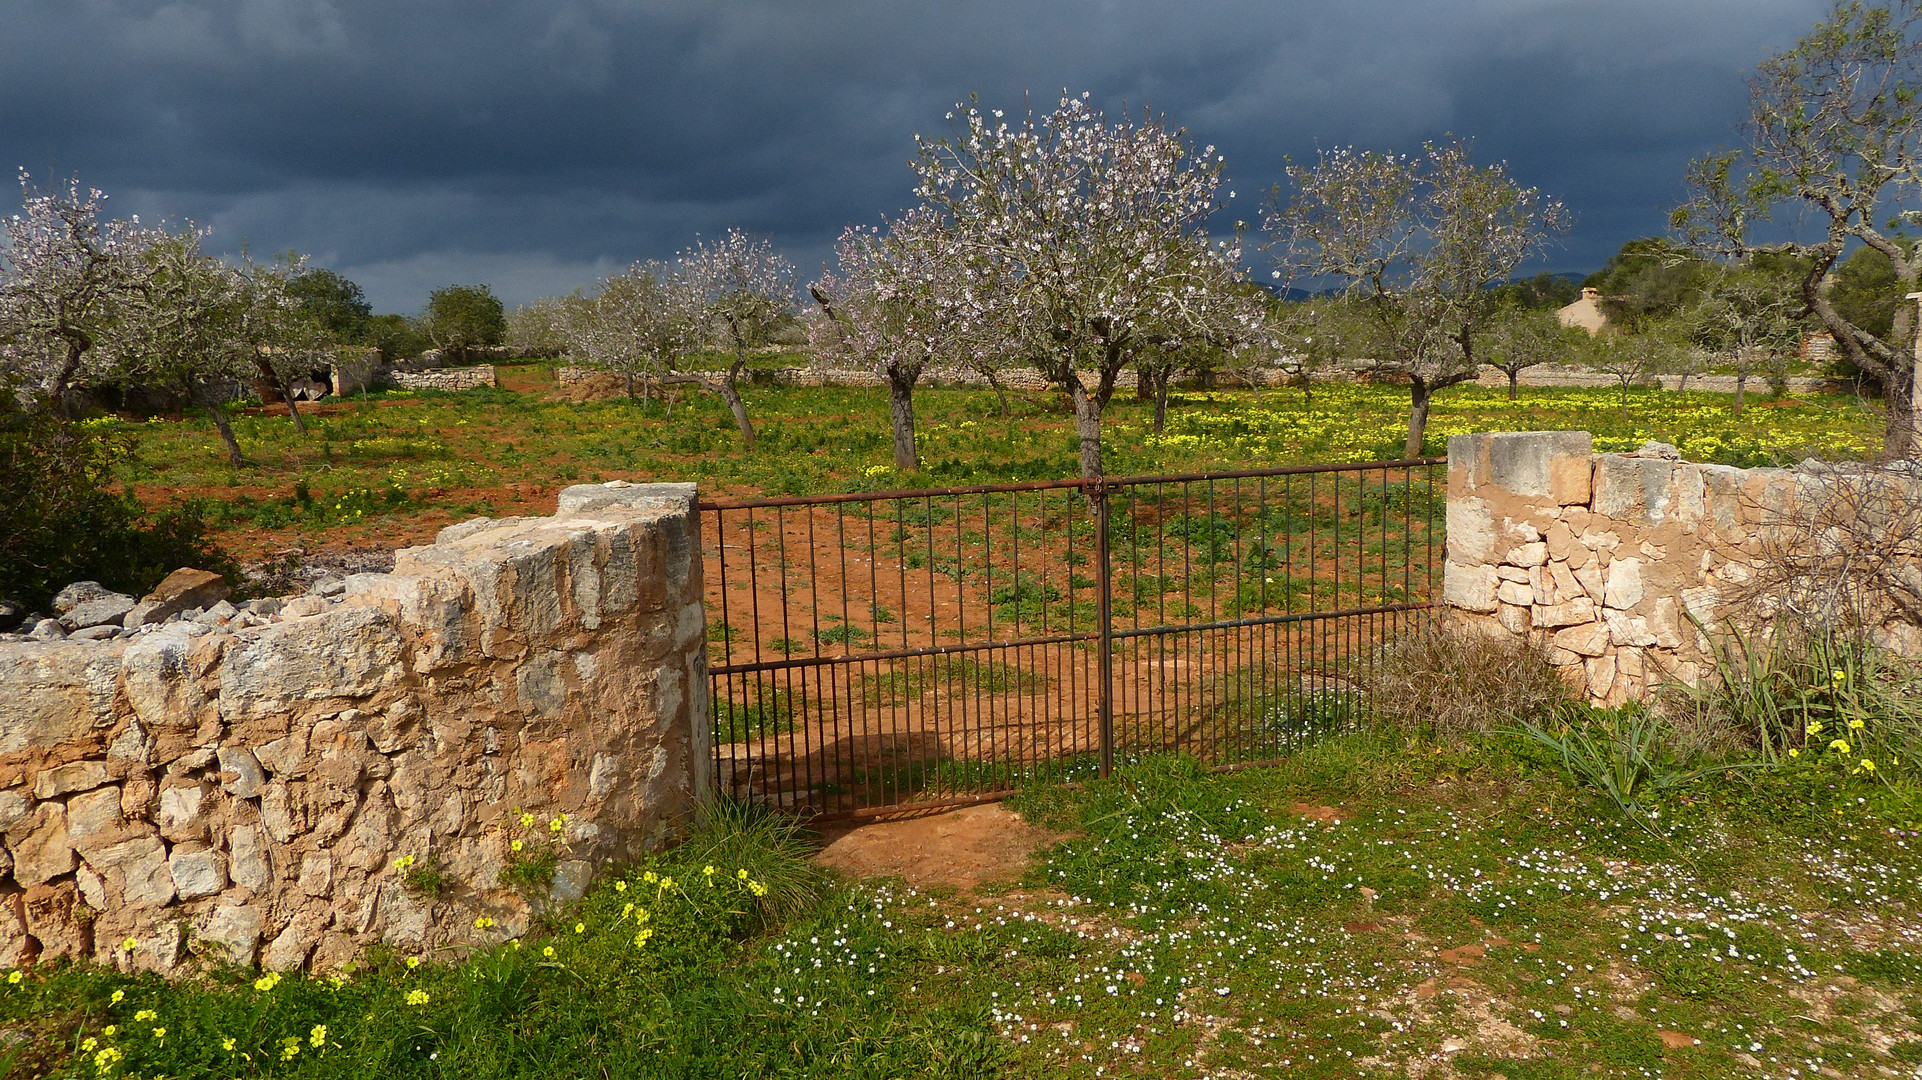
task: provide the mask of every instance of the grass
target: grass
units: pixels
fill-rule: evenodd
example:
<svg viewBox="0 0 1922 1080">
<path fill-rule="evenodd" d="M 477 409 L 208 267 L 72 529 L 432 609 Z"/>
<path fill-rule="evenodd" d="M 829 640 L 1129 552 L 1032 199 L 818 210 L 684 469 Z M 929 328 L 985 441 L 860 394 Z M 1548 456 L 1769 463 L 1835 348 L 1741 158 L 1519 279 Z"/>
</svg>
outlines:
<svg viewBox="0 0 1922 1080">
<path fill-rule="evenodd" d="M 881 390 L 753 387 L 744 392 L 762 444 L 755 453 L 743 451 L 724 404 L 698 394 L 671 411 L 618 399 L 578 405 L 554 399 L 552 370 L 542 363 L 502 367 L 505 388 L 458 392 L 390 392 L 333 404 L 312 415 L 304 437 L 282 416 L 239 414 L 234 424 L 249 465 L 231 469 L 211 425 L 201 418 L 107 422 L 139 439 L 139 451 L 117 477 L 151 507 L 203 499 L 224 542 L 247 558 L 298 545 L 344 547 L 424 542 L 443 524 L 473 516 L 549 512 L 560 486 L 608 479 L 699 480 L 710 493 L 797 494 L 1062 478 L 1075 474 L 1077 449 L 1071 416 L 1057 394 L 1015 394 L 1015 415 L 1004 418 L 989 391 L 925 389 L 916 394 L 923 470 L 915 475 L 894 471 Z M 1741 465 L 1789 461 L 1814 453 L 1831 460 L 1870 456 L 1879 445 L 1880 418 L 1855 397 L 1833 395 L 1758 404 L 1737 415 L 1729 395 L 1636 390 L 1624 410 L 1610 389 L 1538 389 L 1509 404 L 1503 391 L 1464 386 L 1450 389 L 1436 400 L 1426 451 L 1439 454 L 1450 433 L 1580 427 L 1594 432 L 1602 449 L 1627 449 L 1653 438 L 1674 443 L 1693 459 Z M 1151 407 L 1120 394 L 1108 410 L 1104 438 L 1111 473 L 1138 474 L 1213 469 L 1224 463 L 1275 465 L 1399 458 L 1407 392 L 1392 386 L 1327 385 L 1308 402 L 1295 390 L 1177 392 L 1164 435 L 1150 432 Z M 1202 520 L 1186 524 L 1203 551 L 1211 551 L 1218 523 Z"/>
<path fill-rule="evenodd" d="M 1760 780 L 1717 777 L 1649 796 L 1653 829 L 1636 827 L 1520 742 L 1499 736 L 1448 744 L 1363 732 L 1325 740 L 1272 767 L 1209 775 L 1190 758 L 1150 757 L 1072 787 L 1034 787 L 1015 802 L 1027 818 L 1068 834 L 1016 883 L 964 894 L 891 882 L 839 883 L 811 868 L 795 824 L 734 803 L 712 808 L 678 850 L 607 874 L 582 903 L 511 941 L 463 958 L 377 953 L 341 980 L 226 971 L 176 986 L 87 967 L 46 967 L 0 983 L 0 1076 L 143 1076 L 1164 1077 L 1455 1075 L 1465 1077 L 1914 1075 L 1922 997 L 1922 848 L 1912 796 L 1847 776 L 1773 770 Z M 125 1056 L 95 1068 L 105 1048 Z"/>
</svg>

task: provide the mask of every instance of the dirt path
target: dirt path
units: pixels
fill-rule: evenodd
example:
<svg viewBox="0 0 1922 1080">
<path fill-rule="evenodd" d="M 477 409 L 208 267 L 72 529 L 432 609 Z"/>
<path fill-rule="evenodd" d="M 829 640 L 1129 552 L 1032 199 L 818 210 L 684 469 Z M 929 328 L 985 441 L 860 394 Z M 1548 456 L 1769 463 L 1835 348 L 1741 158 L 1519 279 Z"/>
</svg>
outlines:
<svg viewBox="0 0 1922 1080">
<path fill-rule="evenodd" d="M 823 832 L 824 847 L 815 857 L 819 863 L 857 877 L 899 876 L 916 887 L 947 886 L 966 892 L 983 883 L 1017 881 L 1025 871 L 1033 853 L 1065 839 L 1066 835 L 1032 825 L 999 802 L 942 812 L 849 826 L 836 826 Z"/>
</svg>

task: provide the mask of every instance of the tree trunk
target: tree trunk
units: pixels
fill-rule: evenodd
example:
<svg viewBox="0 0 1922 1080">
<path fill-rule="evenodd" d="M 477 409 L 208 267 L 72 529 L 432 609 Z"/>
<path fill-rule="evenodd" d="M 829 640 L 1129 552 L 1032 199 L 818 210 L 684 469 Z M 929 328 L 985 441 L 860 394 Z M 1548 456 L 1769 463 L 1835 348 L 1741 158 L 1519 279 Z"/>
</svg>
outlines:
<svg viewBox="0 0 1922 1080">
<path fill-rule="evenodd" d="M 1514 403 L 1518 398 L 1518 380 L 1519 368 L 1514 368 L 1507 371 L 1509 384 L 1508 393 L 1508 400 Z"/>
<path fill-rule="evenodd" d="M 1738 371 L 1734 405 L 1734 411 L 1739 414 L 1744 410 L 1746 385 L 1749 374 L 1745 371 Z"/>
<path fill-rule="evenodd" d="M 1172 367 L 1155 368 L 1153 379 L 1154 409 L 1152 431 L 1157 435 L 1163 434 L 1167 410 Z"/>
<path fill-rule="evenodd" d="M 747 450 L 752 451 L 756 448 L 756 437 L 745 406 L 737 387 L 738 379 L 746 364 L 744 356 L 738 350 L 736 359 L 730 366 L 720 384 L 720 393 L 730 408 Z"/>
<path fill-rule="evenodd" d="M 227 448 L 230 465 L 236 469 L 246 465 L 223 403 L 216 400 L 213 388 L 204 382 L 195 387 L 194 394 L 217 429 Z"/>
<path fill-rule="evenodd" d="M 1077 433 L 1079 438 L 1081 475 L 1083 479 L 1098 479 L 1104 474 L 1100 441 L 1102 406 L 1086 389 L 1076 372 L 1070 371 L 1067 385 L 1075 409 Z"/>
<path fill-rule="evenodd" d="M 1423 449 L 1432 393 L 1431 389 L 1425 381 L 1418 378 L 1411 381 L 1411 407 L 1409 415 L 1404 457 L 1410 459 L 1421 457 Z"/>
<path fill-rule="evenodd" d="M 903 373 L 897 365 L 889 364 L 886 373 L 889 390 L 890 415 L 893 433 L 894 468 L 903 472 L 916 471 L 918 467 L 912 395 L 914 378 Z"/>
<path fill-rule="evenodd" d="M 1686 386 L 1690 373 L 1685 371 L 1680 374 L 1677 393 L 1682 394 L 1686 392 Z"/>
<path fill-rule="evenodd" d="M 638 399 L 636 391 L 635 378 L 631 369 L 624 372 L 626 395 L 631 403 L 637 403 Z"/>
<path fill-rule="evenodd" d="M 66 357 L 51 387 L 52 405 L 58 418 L 62 420 L 70 419 L 67 393 L 73 379 L 80 369 L 85 353 L 91 342 L 70 336 L 63 337 L 66 347 Z"/>
<path fill-rule="evenodd" d="M 1006 393 L 995 372 L 992 368 L 984 368 L 983 373 L 987 381 L 997 396 L 1004 419 L 1011 417 L 1011 408 Z"/>
<path fill-rule="evenodd" d="M 1922 459 L 1922 415 L 1922 380 L 1917 379 L 1917 364 L 1913 361 L 1907 366 L 1893 365 L 1884 381 L 1887 411 L 1885 433 L 1885 453 L 1889 458 Z"/>
<path fill-rule="evenodd" d="M 287 405 L 294 428 L 297 433 L 305 434 L 306 428 L 303 417 L 294 396 L 288 383 L 283 382 L 281 389 L 284 399 Z"/>
</svg>

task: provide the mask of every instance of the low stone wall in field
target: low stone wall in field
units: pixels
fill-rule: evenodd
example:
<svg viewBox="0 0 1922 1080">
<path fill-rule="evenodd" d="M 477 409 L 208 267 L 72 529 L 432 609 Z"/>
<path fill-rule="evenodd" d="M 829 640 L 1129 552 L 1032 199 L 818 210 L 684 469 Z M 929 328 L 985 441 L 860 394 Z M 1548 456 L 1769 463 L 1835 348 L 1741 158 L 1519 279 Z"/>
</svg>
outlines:
<svg viewBox="0 0 1922 1080">
<path fill-rule="evenodd" d="M 1822 467 L 1745 469 L 1681 461 L 1673 448 L 1651 443 L 1639 453 L 1595 455 L 1587 432 L 1529 432 L 1450 437 L 1444 601 L 1454 622 L 1495 634 L 1533 637 L 1544 642 L 1572 685 L 1594 703 L 1612 705 L 1643 697 L 1663 679 L 1695 683 L 1711 663 L 1709 637 L 1729 624 L 1761 626 L 1801 597 L 1776 588 L 1768 571 L 1794 551 L 1847 558 L 1845 541 L 1833 535 L 1806 535 L 1825 507 L 1847 506 L 1855 495 L 1882 506 L 1861 512 L 1889 514 L 1893 503 L 1922 504 L 1922 479 L 1892 473 Z M 1893 605 L 1870 597 L 1871 637 L 1901 653 L 1922 655 L 1922 632 Z M 1912 553 L 1905 557 L 1897 546 L 1884 561 L 1889 583 L 1922 576 Z"/>
<path fill-rule="evenodd" d="M 421 371 L 392 370 L 386 373 L 386 379 L 399 389 L 456 391 L 498 385 L 495 367 L 489 363 L 467 367 L 434 369 Z"/>
<path fill-rule="evenodd" d="M 785 367 L 770 369 L 752 369 L 751 377 L 755 382 L 778 386 L 813 387 L 883 388 L 887 381 L 874 371 L 859 368 Z M 932 367 L 925 370 L 916 383 L 920 387 L 990 388 L 985 376 L 970 368 Z M 1293 375 L 1284 369 L 1261 369 L 1212 374 L 1205 384 L 1216 386 L 1278 386 L 1287 384 Z M 997 378 L 1004 389 L 1037 392 L 1049 390 L 1054 385 L 1035 368 L 1016 368 L 997 373 Z M 564 387 L 585 383 L 601 373 L 599 369 L 569 366 L 556 369 L 557 384 Z M 1117 374 L 1116 390 L 1135 391 L 1138 373 L 1129 370 Z M 1175 379 L 1173 385 L 1189 388 L 1204 386 L 1204 381 L 1190 376 Z M 1098 384 L 1099 374 L 1085 371 L 1079 373 L 1085 387 L 1091 390 Z"/>
<path fill-rule="evenodd" d="M 692 485 L 613 485 L 567 488 L 554 517 L 473 521 L 444 530 L 433 545 L 398 551 L 393 573 L 351 575 L 336 595 L 288 600 L 271 618 L 161 623 L 115 639 L 0 643 L 0 968 L 66 956 L 174 974 L 208 962 L 261 963 L 277 970 L 337 967 L 377 940 L 413 953 L 496 941 L 524 930 L 537 902 L 580 895 L 595 861 L 631 858 L 661 845 L 707 780 L 710 758 L 701 559 Z M 542 870 L 529 899 L 507 879 Z"/>
</svg>

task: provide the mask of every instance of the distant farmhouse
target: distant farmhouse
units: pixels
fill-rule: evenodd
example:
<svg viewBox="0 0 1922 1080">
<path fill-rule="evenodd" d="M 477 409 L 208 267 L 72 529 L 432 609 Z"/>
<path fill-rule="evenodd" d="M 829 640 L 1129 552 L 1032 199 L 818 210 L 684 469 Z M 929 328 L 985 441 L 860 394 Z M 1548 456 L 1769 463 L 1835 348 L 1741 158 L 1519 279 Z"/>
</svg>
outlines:
<svg viewBox="0 0 1922 1080">
<path fill-rule="evenodd" d="M 1608 328 L 1608 319 L 1600 304 L 1601 294 L 1596 288 L 1583 287 L 1579 299 L 1557 310 L 1556 315 L 1559 322 L 1563 327 L 1580 327 L 1593 336 Z"/>
</svg>

